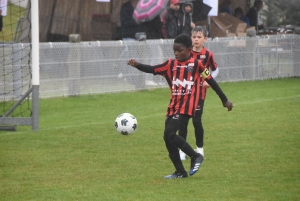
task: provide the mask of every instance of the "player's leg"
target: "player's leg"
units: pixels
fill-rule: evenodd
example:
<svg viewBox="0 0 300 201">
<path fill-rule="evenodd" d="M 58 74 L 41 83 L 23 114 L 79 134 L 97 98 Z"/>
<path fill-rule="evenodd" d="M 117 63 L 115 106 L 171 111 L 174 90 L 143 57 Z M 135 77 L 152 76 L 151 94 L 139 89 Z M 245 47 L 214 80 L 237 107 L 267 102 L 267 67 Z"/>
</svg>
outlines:
<svg viewBox="0 0 300 201">
<path fill-rule="evenodd" d="M 178 148 L 179 148 L 189 156 L 191 157 L 191 164 L 190 175 L 192 175 L 197 172 L 200 167 L 201 163 L 203 159 L 202 155 L 195 152 L 189 144 L 180 136 L 175 133 L 178 131 L 181 124 L 187 124 L 188 120 L 189 120 L 190 116 L 186 115 L 174 115 L 174 116 L 170 118 L 169 116 L 168 120 L 169 120 L 166 125 L 164 135 L 164 139 L 170 156 L 174 157 L 177 166 L 179 167 L 179 164 L 183 165 L 182 164 L 178 152 Z M 172 160 L 173 164 L 175 163 Z"/>
<path fill-rule="evenodd" d="M 192 120 L 195 132 L 196 144 L 196 151 L 204 156 L 204 152 L 203 148 L 204 142 L 204 130 L 202 122 L 202 117 L 204 105 L 204 100 L 200 100 L 199 102 L 200 108 L 196 110 L 195 115 Z"/>
<path fill-rule="evenodd" d="M 184 178 L 188 177 L 187 173 L 180 159 L 178 148 L 172 143 L 171 142 L 169 138 L 169 133 L 167 132 L 173 132 L 170 127 L 172 127 L 170 124 L 171 119 L 172 121 L 172 116 L 168 116 L 166 117 L 165 126 L 164 138 L 165 144 L 169 154 L 169 158 L 170 158 L 175 168 L 175 172 L 169 175 L 167 175 L 163 178 L 167 179 L 180 178 Z M 176 134 L 176 131 L 175 132 Z"/>
<path fill-rule="evenodd" d="M 178 133 L 182 138 L 186 140 L 187 136 L 188 122 L 188 120 L 186 123 L 182 123 L 182 125 L 180 125 L 178 132 Z"/>
<path fill-rule="evenodd" d="M 182 138 L 186 140 L 187 136 L 188 128 L 188 120 L 186 123 L 182 123 L 182 125 L 180 125 L 178 132 L 178 133 Z M 181 150 L 179 151 L 180 157 L 181 160 L 186 160 L 186 154 Z"/>
</svg>

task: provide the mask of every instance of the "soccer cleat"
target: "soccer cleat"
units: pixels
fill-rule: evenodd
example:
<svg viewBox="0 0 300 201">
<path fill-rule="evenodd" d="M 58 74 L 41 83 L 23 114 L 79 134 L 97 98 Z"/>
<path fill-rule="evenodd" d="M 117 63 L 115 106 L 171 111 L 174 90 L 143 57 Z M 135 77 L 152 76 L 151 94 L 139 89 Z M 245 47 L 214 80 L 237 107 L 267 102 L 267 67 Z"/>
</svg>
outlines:
<svg viewBox="0 0 300 201">
<path fill-rule="evenodd" d="M 180 157 L 181 160 L 186 160 L 186 154 L 182 151 L 181 150 L 179 151 Z"/>
<path fill-rule="evenodd" d="M 164 176 L 164 179 L 170 179 L 183 178 L 187 178 L 188 176 L 188 174 L 186 172 L 182 173 L 175 171 L 175 172 L 169 175 Z"/>
<path fill-rule="evenodd" d="M 193 175 L 198 171 L 203 160 L 204 159 L 202 155 L 198 153 L 198 156 L 196 157 L 191 157 L 191 166 L 189 174 L 191 176 Z"/>
<path fill-rule="evenodd" d="M 203 148 L 197 147 L 195 151 L 200 154 L 204 157 L 204 148 L 202 147 Z"/>
</svg>

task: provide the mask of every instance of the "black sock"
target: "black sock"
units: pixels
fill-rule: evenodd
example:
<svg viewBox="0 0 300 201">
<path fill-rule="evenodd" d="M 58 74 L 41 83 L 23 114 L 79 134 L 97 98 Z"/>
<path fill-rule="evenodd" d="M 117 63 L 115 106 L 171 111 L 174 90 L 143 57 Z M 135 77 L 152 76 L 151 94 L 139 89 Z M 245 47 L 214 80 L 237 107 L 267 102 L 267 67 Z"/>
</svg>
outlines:
<svg viewBox="0 0 300 201">
<path fill-rule="evenodd" d="M 185 169 L 180 158 L 179 153 L 178 151 L 177 153 L 175 153 L 171 155 L 169 155 L 170 158 L 177 172 L 179 172 L 183 174 L 186 173 Z"/>
<path fill-rule="evenodd" d="M 197 157 L 198 155 L 198 153 L 194 151 L 192 147 L 180 136 L 176 135 L 173 140 L 173 141 L 178 148 L 179 148 L 186 154 L 190 157 Z"/>
</svg>

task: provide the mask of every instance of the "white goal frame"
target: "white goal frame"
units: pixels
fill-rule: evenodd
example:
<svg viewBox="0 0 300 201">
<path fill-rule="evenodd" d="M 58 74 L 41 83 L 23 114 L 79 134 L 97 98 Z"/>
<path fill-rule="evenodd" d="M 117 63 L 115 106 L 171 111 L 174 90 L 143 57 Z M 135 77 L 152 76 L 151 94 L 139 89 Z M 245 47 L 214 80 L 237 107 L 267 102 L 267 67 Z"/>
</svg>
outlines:
<svg viewBox="0 0 300 201">
<path fill-rule="evenodd" d="M 26 125 L 31 126 L 33 131 L 39 130 L 39 87 L 40 83 L 39 66 L 39 7 L 38 0 L 29 0 L 30 5 L 31 35 L 31 42 L 32 46 L 31 53 L 31 64 L 32 78 L 31 83 L 32 81 L 32 87 L 14 104 L 10 110 L 5 113 L 0 119 L 1 130 L 16 130 L 14 126 L 21 125 Z M 8 117 L 20 103 L 31 94 L 32 96 L 32 112 L 31 117 Z"/>
</svg>

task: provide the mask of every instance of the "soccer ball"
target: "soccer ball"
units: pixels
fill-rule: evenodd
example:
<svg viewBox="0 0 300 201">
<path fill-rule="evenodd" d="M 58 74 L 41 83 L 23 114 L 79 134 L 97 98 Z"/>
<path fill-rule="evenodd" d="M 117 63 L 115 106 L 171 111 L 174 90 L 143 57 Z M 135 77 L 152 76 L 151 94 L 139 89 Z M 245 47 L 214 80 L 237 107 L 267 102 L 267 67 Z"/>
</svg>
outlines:
<svg viewBox="0 0 300 201">
<path fill-rule="evenodd" d="M 115 127 L 118 132 L 124 135 L 126 135 L 134 133 L 136 131 L 138 124 L 137 125 L 137 120 L 132 114 L 128 113 L 122 113 L 116 118 L 115 123 Z"/>
</svg>

